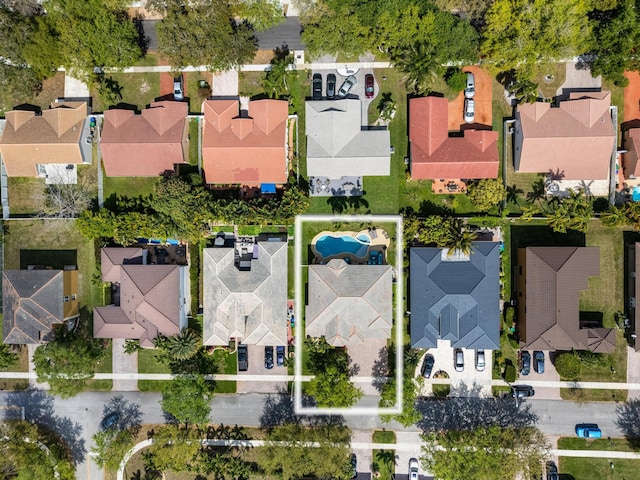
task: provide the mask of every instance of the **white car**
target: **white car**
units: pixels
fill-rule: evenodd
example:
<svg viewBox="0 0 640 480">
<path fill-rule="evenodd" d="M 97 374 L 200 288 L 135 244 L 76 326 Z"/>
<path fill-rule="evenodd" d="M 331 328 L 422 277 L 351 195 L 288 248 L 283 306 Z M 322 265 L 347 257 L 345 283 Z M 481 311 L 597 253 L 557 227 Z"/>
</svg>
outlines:
<svg viewBox="0 0 640 480">
<path fill-rule="evenodd" d="M 418 480 L 419 476 L 418 472 L 419 468 L 419 464 L 417 459 L 413 458 L 412 457 L 409 461 L 409 480 Z"/>
<path fill-rule="evenodd" d="M 177 101 L 184 101 L 184 97 L 183 78 L 181 73 L 180 76 L 174 78 L 174 100 Z"/>
<path fill-rule="evenodd" d="M 465 72 L 466 74 L 466 86 L 464 92 L 464 97 L 468 99 L 469 99 L 473 98 L 475 91 L 475 86 L 474 77 L 473 73 L 469 72 Z"/>
<path fill-rule="evenodd" d="M 464 106 L 464 121 L 467 123 L 471 123 L 474 121 L 475 117 L 475 104 L 474 100 L 470 99 L 465 99 Z"/>
<path fill-rule="evenodd" d="M 345 79 L 340 88 L 338 92 L 338 97 L 344 98 L 348 95 L 353 86 L 357 84 L 357 79 L 355 76 L 351 75 Z"/>
</svg>

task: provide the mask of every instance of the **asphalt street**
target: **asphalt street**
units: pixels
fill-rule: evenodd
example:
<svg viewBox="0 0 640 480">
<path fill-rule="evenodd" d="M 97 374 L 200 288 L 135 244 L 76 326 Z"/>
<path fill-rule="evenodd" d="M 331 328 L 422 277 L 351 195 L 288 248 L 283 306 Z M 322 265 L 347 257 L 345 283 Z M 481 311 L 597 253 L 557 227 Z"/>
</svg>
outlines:
<svg viewBox="0 0 640 480">
<path fill-rule="evenodd" d="M 161 394 L 149 392 L 88 392 L 69 399 L 53 398 L 41 390 L 18 392 L 0 392 L 0 405 L 6 417 L 21 418 L 23 407 L 26 420 L 48 424 L 62 435 L 70 445 L 79 463 L 77 471 L 79 479 L 102 479 L 102 472 L 90 460 L 91 437 L 99 428 L 103 416 L 116 408 L 124 418 L 145 424 L 165 423 L 165 417 L 159 405 Z M 604 436 L 621 437 L 622 433 L 615 424 L 617 404 L 612 402 L 578 404 L 574 402 L 553 400 L 529 400 L 532 410 L 539 418 L 538 427 L 546 434 L 553 436 L 573 436 L 576 423 L 593 422 L 600 424 Z M 294 415 L 291 399 L 288 395 L 237 394 L 215 396 L 212 402 L 212 422 L 218 424 L 254 426 L 279 423 Z M 378 416 L 346 416 L 345 421 L 353 430 L 371 430 L 384 427 L 389 430 L 402 431 L 419 431 L 416 426 L 405 428 L 398 424 L 383 424 Z"/>
</svg>

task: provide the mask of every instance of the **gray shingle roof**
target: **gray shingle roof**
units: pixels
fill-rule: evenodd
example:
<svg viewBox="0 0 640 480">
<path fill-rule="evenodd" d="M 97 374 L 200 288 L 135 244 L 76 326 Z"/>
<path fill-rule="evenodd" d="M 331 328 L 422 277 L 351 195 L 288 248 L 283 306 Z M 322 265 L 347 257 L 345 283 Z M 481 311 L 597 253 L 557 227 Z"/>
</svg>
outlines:
<svg viewBox="0 0 640 480">
<path fill-rule="evenodd" d="M 3 342 L 9 344 L 36 344 L 52 339 L 52 325 L 64 322 L 63 303 L 63 270 L 4 270 L 3 275 Z"/>
<path fill-rule="evenodd" d="M 412 248 L 410 252 L 410 278 L 411 346 L 415 348 L 426 348 L 437 347 L 437 339 L 450 340 L 453 347 L 488 349 L 499 349 L 499 244 L 495 242 L 474 242 L 470 256 L 465 258 L 447 256 L 447 251 L 439 248 Z"/>
<path fill-rule="evenodd" d="M 326 265 L 309 265 L 309 304 L 306 309 L 305 320 L 305 333 L 314 337 L 324 336 L 329 344 L 336 346 L 343 346 L 356 343 L 364 343 L 367 338 L 389 338 L 393 321 L 392 312 L 392 274 L 390 265 L 349 265 L 342 260 L 332 260 Z"/>
<path fill-rule="evenodd" d="M 241 338 L 243 343 L 255 345 L 287 345 L 287 242 L 258 242 L 257 258 L 251 259 L 251 270 L 241 271 L 235 265 L 235 248 L 205 248 L 203 256 L 204 299 L 203 312 L 203 344 L 208 345 L 228 345 L 230 338 Z"/>
</svg>

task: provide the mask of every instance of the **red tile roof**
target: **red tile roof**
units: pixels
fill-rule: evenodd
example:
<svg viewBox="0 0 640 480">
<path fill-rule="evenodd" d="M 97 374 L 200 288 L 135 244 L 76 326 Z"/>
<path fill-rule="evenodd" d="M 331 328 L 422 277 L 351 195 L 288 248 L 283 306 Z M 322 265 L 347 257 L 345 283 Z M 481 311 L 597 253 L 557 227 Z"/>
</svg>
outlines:
<svg viewBox="0 0 640 480">
<path fill-rule="evenodd" d="M 187 119 L 188 107 L 185 102 L 164 101 L 153 103 L 138 116 L 132 110 L 113 109 L 105 112 L 100 145 L 106 175 L 117 177 L 141 176 L 148 177 L 157 176 L 167 171 L 174 170 L 174 164 L 187 163 L 188 153 L 188 126 Z"/>
<path fill-rule="evenodd" d="M 516 115 L 515 160 L 516 171 L 526 173 L 547 173 L 552 172 L 567 180 L 604 179 L 608 177 L 615 135 L 610 110 L 610 92 L 572 92 L 568 100 L 560 102 L 559 108 L 552 108 L 548 102 L 539 102 L 519 106 Z"/>
<path fill-rule="evenodd" d="M 264 100 L 249 101 L 248 116 L 240 116 L 238 100 L 208 100 L 204 102 L 204 113 L 205 121 L 203 127 L 202 150 L 203 166 L 207 183 L 257 185 L 263 183 L 285 183 L 287 179 L 286 136 L 287 132 L 288 102 L 281 100 Z"/>
<path fill-rule="evenodd" d="M 420 98 L 412 98 L 409 102 L 409 134 L 411 157 L 411 175 L 413 179 L 461 178 L 467 179 L 497 178 L 499 162 L 497 144 L 498 133 L 490 130 L 467 130 L 462 132 L 462 136 L 448 136 L 448 103 L 446 98 L 429 96 Z"/>
</svg>

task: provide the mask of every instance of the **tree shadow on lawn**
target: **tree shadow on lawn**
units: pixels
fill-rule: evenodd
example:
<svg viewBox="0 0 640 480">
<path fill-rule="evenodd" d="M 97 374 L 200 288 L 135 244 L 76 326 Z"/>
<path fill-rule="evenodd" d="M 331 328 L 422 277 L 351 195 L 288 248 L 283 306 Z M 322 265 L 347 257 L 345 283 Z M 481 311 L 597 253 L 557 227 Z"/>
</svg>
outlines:
<svg viewBox="0 0 640 480">
<path fill-rule="evenodd" d="M 636 398 L 627 401 L 626 403 L 618 405 L 616 409 L 616 413 L 618 417 L 616 420 L 616 424 L 623 433 L 630 447 L 634 450 L 640 449 L 640 399 Z"/>
<path fill-rule="evenodd" d="M 416 424 L 425 432 L 435 432 L 445 430 L 470 430 L 481 427 L 499 426 L 503 428 L 508 427 L 525 427 L 534 425 L 538 420 L 538 416 L 531 411 L 531 405 L 521 402 L 518 407 L 511 397 L 503 398 L 485 397 L 481 396 L 481 387 L 475 383 L 470 387 L 462 383 L 454 389 L 457 396 L 444 400 L 429 399 L 418 402 L 416 407 L 422 418 Z"/>
<path fill-rule="evenodd" d="M 29 422 L 43 426 L 58 434 L 65 443 L 69 451 L 72 460 L 76 465 L 84 460 L 87 453 L 84 440 L 81 436 L 82 427 L 79 423 L 75 423 L 69 418 L 57 416 L 54 412 L 53 397 L 40 390 L 31 389 L 23 391 L 8 393 L 7 404 L 15 407 L 6 410 L 5 420 L 22 420 L 22 409 L 24 409 L 24 419 Z"/>
</svg>

